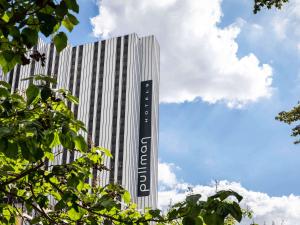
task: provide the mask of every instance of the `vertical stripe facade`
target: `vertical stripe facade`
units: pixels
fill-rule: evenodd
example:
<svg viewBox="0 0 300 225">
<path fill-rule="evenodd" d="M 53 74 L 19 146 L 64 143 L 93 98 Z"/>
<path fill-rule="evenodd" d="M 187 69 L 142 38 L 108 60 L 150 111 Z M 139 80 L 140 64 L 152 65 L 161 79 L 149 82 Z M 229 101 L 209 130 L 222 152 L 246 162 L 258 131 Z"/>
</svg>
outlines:
<svg viewBox="0 0 300 225">
<path fill-rule="evenodd" d="M 113 108 L 112 129 L 111 140 L 111 144 L 110 148 L 112 156 L 112 159 L 111 159 L 113 163 L 111 163 L 110 167 L 111 173 L 110 171 L 109 182 L 114 184 L 115 180 L 115 164 L 116 158 L 117 132 L 118 120 L 119 90 L 120 66 L 120 62 L 121 54 L 120 56 L 121 50 L 121 37 L 118 37 L 117 40 L 116 53 L 116 57 L 114 79 L 114 87 Z"/>
<path fill-rule="evenodd" d="M 124 136 L 125 120 L 126 92 L 127 74 L 127 70 L 128 50 L 128 36 L 125 36 L 124 40 L 123 55 L 122 59 L 123 63 L 122 68 L 122 79 L 121 86 L 122 84 L 121 99 L 121 110 L 120 119 L 119 140 L 118 163 L 118 167 L 117 174 L 118 172 L 117 178 L 117 182 L 122 185 L 123 169 L 123 165 L 124 145 Z"/>
<path fill-rule="evenodd" d="M 36 61 L 34 60 L 33 59 L 31 63 L 30 76 L 33 76 L 35 72 L 35 69 Z M 33 54 L 36 52 L 37 48 L 37 46 L 34 46 L 33 50 Z M 34 81 L 32 80 L 28 81 L 31 83 Z"/>
<path fill-rule="evenodd" d="M 55 54 L 55 59 L 54 72 L 53 76 L 57 83 L 58 69 L 59 69 L 60 55 L 57 51 Z M 56 88 L 57 86 L 58 85 L 54 83 L 53 85 L 52 83 L 52 88 Z"/>
<path fill-rule="evenodd" d="M 14 90 L 17 90 L 19 86 L 20 74 L 21 66 L 19 65 L 17 65 L 16 70 L 16 76 L 14 84 Z"/>
<path fill-rule="evenodd" d="M 88 141 L 90 147 L 94 145 L 106 148 L 111 151 L 113 158 L 104 157 L 104 164 L 111 171 L 99 171 L 93 168 L 93 178 L 89 181 L 94 185 L 105 185 L 111 182 L 122 184 L 131 194 L 132 200 L 137 204 L 139 209 L 150 207 L 155 208 L 157 204 L 158 127 L 159 105 L 159 45 L 153 36 L 140 38 L 135 34 L 128 35 L 74 47 L 69 46 L 58 54 L 52 44 L 45 44 L 41 40 L 36 48 L 42 53 L 46 53 L 46 66 L 42 67 L 39 62 L 26 66 L 17 66 L 6 78 L 15 90 L 25 88 L 30 82 L 20 80 L 32 74 L 49 74 L 57 80 L 57 84 L 51 87 L 68 89 L 73 95 L 79 98 L 79 105 L 67 104 L 73 111 L 76 118 L 84 122 L 87 127 L 87 132 L 82 134 Z M 151 115 L 152 119 L 151 130 L 151 177 L 150 192 L 149 196 L 138 197 L 137 192 L 139 141 L 141 82 L 152 80 L 152 106 Z M 69 163 L 80 156 L 75 153 L 68 153 L 64 148 L 60 147 L 53 150 L 58 155 L 53 163 L 49 161 L 49 165 Z"/>
</svg>

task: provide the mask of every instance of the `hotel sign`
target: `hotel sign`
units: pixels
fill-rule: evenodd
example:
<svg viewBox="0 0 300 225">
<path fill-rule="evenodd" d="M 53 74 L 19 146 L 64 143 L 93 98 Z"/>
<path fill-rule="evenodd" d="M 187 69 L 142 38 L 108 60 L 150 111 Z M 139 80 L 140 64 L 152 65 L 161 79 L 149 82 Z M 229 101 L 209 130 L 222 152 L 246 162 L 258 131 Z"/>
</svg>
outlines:
<svg viewBox="0 0 300 225">
<path fill-rule="evenodd" d="M 151 161 L 150 163 L 151 157 L 151 115 L 152 109 L 151 111 L 152 105 L 152 80 L 151 80 L 141 82 L 141 88 L 140 111 L 140 120 L 139 141 L 139 145 L 138 168 L 138 186 L 137 195 L 138 197 L 149 196 L 150 194 L 150 184 L 151 178 L 150 169 Z"/>
</svg>

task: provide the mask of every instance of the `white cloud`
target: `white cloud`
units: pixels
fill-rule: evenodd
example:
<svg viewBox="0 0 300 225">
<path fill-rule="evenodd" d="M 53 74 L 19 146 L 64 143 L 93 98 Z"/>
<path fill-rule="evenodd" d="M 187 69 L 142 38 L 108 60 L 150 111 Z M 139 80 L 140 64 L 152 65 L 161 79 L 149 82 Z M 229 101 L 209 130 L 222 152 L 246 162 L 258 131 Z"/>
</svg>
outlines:
<svg viewBox="0 0 300 225">
<path fill-rule="evenodd" d="M 266 222 L 266 225 L 271 225 L 274 220 L 276 225 L 300 225 L 300 196 L 290 195 L 289 196 L 273 197 L 265 193 L 257 192 L 249 190 L 244 187 L 239 183 L 235 182 L 221 181 L 218 184 L 218 190 L 226 190 L 230 189 L 236 191 L 244 197 L 242 201 L 242 207 L 249 207 L 254 213 L 254 221 L 259 224 L 262 225 Z M 187 193 L 188 187 L 191 187 L 195 193 L 200 193 L 204 197 L 205 197 L 215 194 L 216 188 L 213 183 L 207 186 L 203 185 L 193 185 L 183 182 L 179 182 L 174 172 L 175 165 L 167 163 L 159 163 L 159 185 L 165 188 L 160 189 L 158 197 L 159 201 L 159 207 L 163 209 L 167 208 L 170 203 L 174 203 L 183 200 Z M 241 223 L 245 225 L 250 225 L 250 220 L 245 220 Z M 166 189 L 166 183 L 170 184 Z M 178 181 L 175 185 L 174 181 Z M 171 182 L 167 181 L 171 179 Z"/>
<path fill-rule="evenodd" d="M 288 4 L 287 2 L 282 9 L 277 11 L 273 14 L 271 15 L 273 16 L 271 24 L 275 32 L 275 33 L 280 40 L 285 41 L 289 40 L 290 41 L 296 42 L 299 40 L 300 36 L 300 0 L 290 0 Z"/>
<path fill-rule="evenodd" d="M 172 170 L 174 169 L 174 164 L 166 163 L 159 163 L 158 168 L 159 173 L 158 182 L 159 182 L 161 187 L 165 188 L 170 188 L 174 187 L 177 183 L 176 175 L 174 174 Z"/>
<path fill-rule="evenodd" d="M 279 17 L 275 16 L 277 17 L 274 17 L 272 22 L 273 24 L 273 28 L 275 32 L 275 33 L 280 40 L 282 40 L 286 38 L 287 37 L 286 34 L 287 26 L 289 22 L 289 19 L 285 18 L 283 19 Z"/>
<path fill-rule="evenodd" d="M 226 102 L 228 106 L 237 107 L 250 102 L 254 102 L 261 98 L 270 96 L 272 91 L 271 85 L 272 81 L 272 70 L 269 65 L 261 63 L 255 55 L 251 53 L 242 57 L 237 57 L 238 47 L 236 40 L 242 26 L 238 22 L 224 28 L 217 27 L 222 18 L 221 0 L 200 0 L 196 1 L 192 0 L 181 1 L 177 0 L 126 0 L 101 0 L 99 4 L 99 15 L 91 19 L 94 29 L 94 35 L 106 37 L 135 32 L 140 35 L 155 34 L 161 46 L 161 81 L 160 96 L 161 102 L 176 103 L 187 101 L 192 101 L 198 98 L 210 103 L 220 102 Z"/>
</svg>

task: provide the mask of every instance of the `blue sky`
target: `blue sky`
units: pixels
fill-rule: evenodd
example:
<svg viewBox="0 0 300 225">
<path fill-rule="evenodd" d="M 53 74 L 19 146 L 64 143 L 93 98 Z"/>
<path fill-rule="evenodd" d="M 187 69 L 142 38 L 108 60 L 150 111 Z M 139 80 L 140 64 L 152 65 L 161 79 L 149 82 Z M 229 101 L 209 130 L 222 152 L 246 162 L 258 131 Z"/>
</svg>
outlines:
<svg viewBox="0 0 300 225">
<path fill-rule="evenodd" d="M 300 6 L 299 1 L 294 1 L 281 12 L 274 10 L 268 11 L 264 10 L 256 15 L 252 15 L 252 1 L 240 0 L 225 0 L 220 5 L 222 15 L 218 23 L 214 24 L 214 29 L 226 29 L 235 25 L 240 33 L 231 39 L 239 46 L 235 57 L 241 58 L 252 53 L 260 61 L 258 66 L 262 74 L 267 72 L 262 70 L 262 64 L 268 64 L 272 69 L 272 85 L 263 84 L 266 89 L 256 95 L 252 93 L 241 99 L 230 92 L 235 86 L 221 87 L 225 90 L 216 96 L 212 93 L 217 90 L 213 86 L 207 91 L 194 91 L 192 99 L 179 96 L 173 98 L 174 93 L 162 93 L 162 97 L 167 100 L 160 104 L 160 136 L 159 157 L 161 162 L 173 163 L 178 169 L 174 169 L 177 179 L 195 185 L 207 185 L 214 179 L 238 182 L 248 189 L 266 193 L 273 196 L 279 196 L 293 194 L 300 195 L 300 168 L 300 146 L 293 145 L 293 139 L 290 135 L 290 127 L 273 119 L 278 112 L 289 109 L 298 102 L 300 94 L 299 58 L 300 54 L 298 42 L 300 39 L 297 30 L 300 23 L 300 15 L 291 13 L 288 7 Z M 155 32 L 160 28 L 146 24 L 140 24 L 136 21 L 137 16 L 141 16 L 141 23 L 152 20 L 143 19 L 149 14 L 134 13 L 129 16 L 118 10 L 117 7 L 128 7 L 125 2 L 111 6 L 103 1 L 104 6 L 114 14 L 114 18 L 101 16 L 92 26 L 90 19 L 99 16 L 99 7 L 94 0 L 79 0 L 80 6 L 79 24 L 70 35 L 70 42 L 74 45 L 93 41 L 105 37 L 134 32 L 145 34 L 141 27 L 149 25 L 149 32 Z M 100 33 L 103 26 L 100 20 L 105 18 L 114 20 L 116 26 L 112 26 L 109 34 Z M 161 50 L 167 49 L 164 45 L 165 41 L 161 39 Z M 168 57 L 162 59 L 162 67 L 166 67 L 165 63 Z M 165 0 L 171 5 L 177 0 Z M 199 21 L 200 26 L 208 26 L 203 21 Z M 251 80 L 251 86 L 256 87 L 255 80 Z M 205 90 L 207 86 L 199 85 L 199 89 Z M 235 84 L 233 79 L 232 84 L 240 86 L 239 81 Z M 190 58 L 184 58 L 187 65 Z M 246 91 L 247 85 L 246 81 L 244 88 Z M 128 1 L 129 5 L 135 1 Z M 161 76 L 165 76 L 163 69 Z M 256 75 L 249 72 L 249 76 Z M 230 101 L 235 104 L 230 106 Z M 176 86 L 175 90 L 181 90 Z M 211 57 L 207 55 L 200 58 L 207 57 Z M 219 4 L 219 0 L 214 3 Z"/>
</svg>

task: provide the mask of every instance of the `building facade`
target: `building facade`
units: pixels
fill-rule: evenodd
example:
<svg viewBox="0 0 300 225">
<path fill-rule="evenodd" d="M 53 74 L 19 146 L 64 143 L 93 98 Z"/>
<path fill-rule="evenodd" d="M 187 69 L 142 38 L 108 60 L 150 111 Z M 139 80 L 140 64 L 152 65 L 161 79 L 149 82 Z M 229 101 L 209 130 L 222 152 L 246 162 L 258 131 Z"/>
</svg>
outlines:
<svg viewBox="0 0 300 225">
<path fill-rule="evenodd" d="M 73 47 L 69 46 L 58 54 L 53 44 L 47 44 L 40 41 L 36 48 L 46 55 L 46 64 L 43 68 L 39 63 L 35 62 L 25 66 L 17 66 L 5 78 L 12 86 L 13 91 L 25 89 L 29 81 L 21 81 L 22 79 L 35 74 L 47 74 L 57 78 L 57 84 L 52 88 L 64 88 L 70 90 L 74 96 L 79 98 L 79 105 L 69 104 L 77 118 L 86 124 L 88 132 L 84 135 L 92 141 L 95 146 L 103 146 L 111 151 L 113 158 L 105 158 L 105 166 L 112 170 L 108 172 L 93 171 L 93 184 L 104 185 L 111 183 L 119 183 L 131 193 L 132 199 L 141 210 L 147 207 L 155 208 L 157 204 L 158 131 L 159 89 L 159 45 L 153 36 L 139 38 L 136 34 L 128 35 Z M 62 152 L 52 164 L 72 162 L 78 156 L 62 149 L 54 149 Z"/>
</svg>

